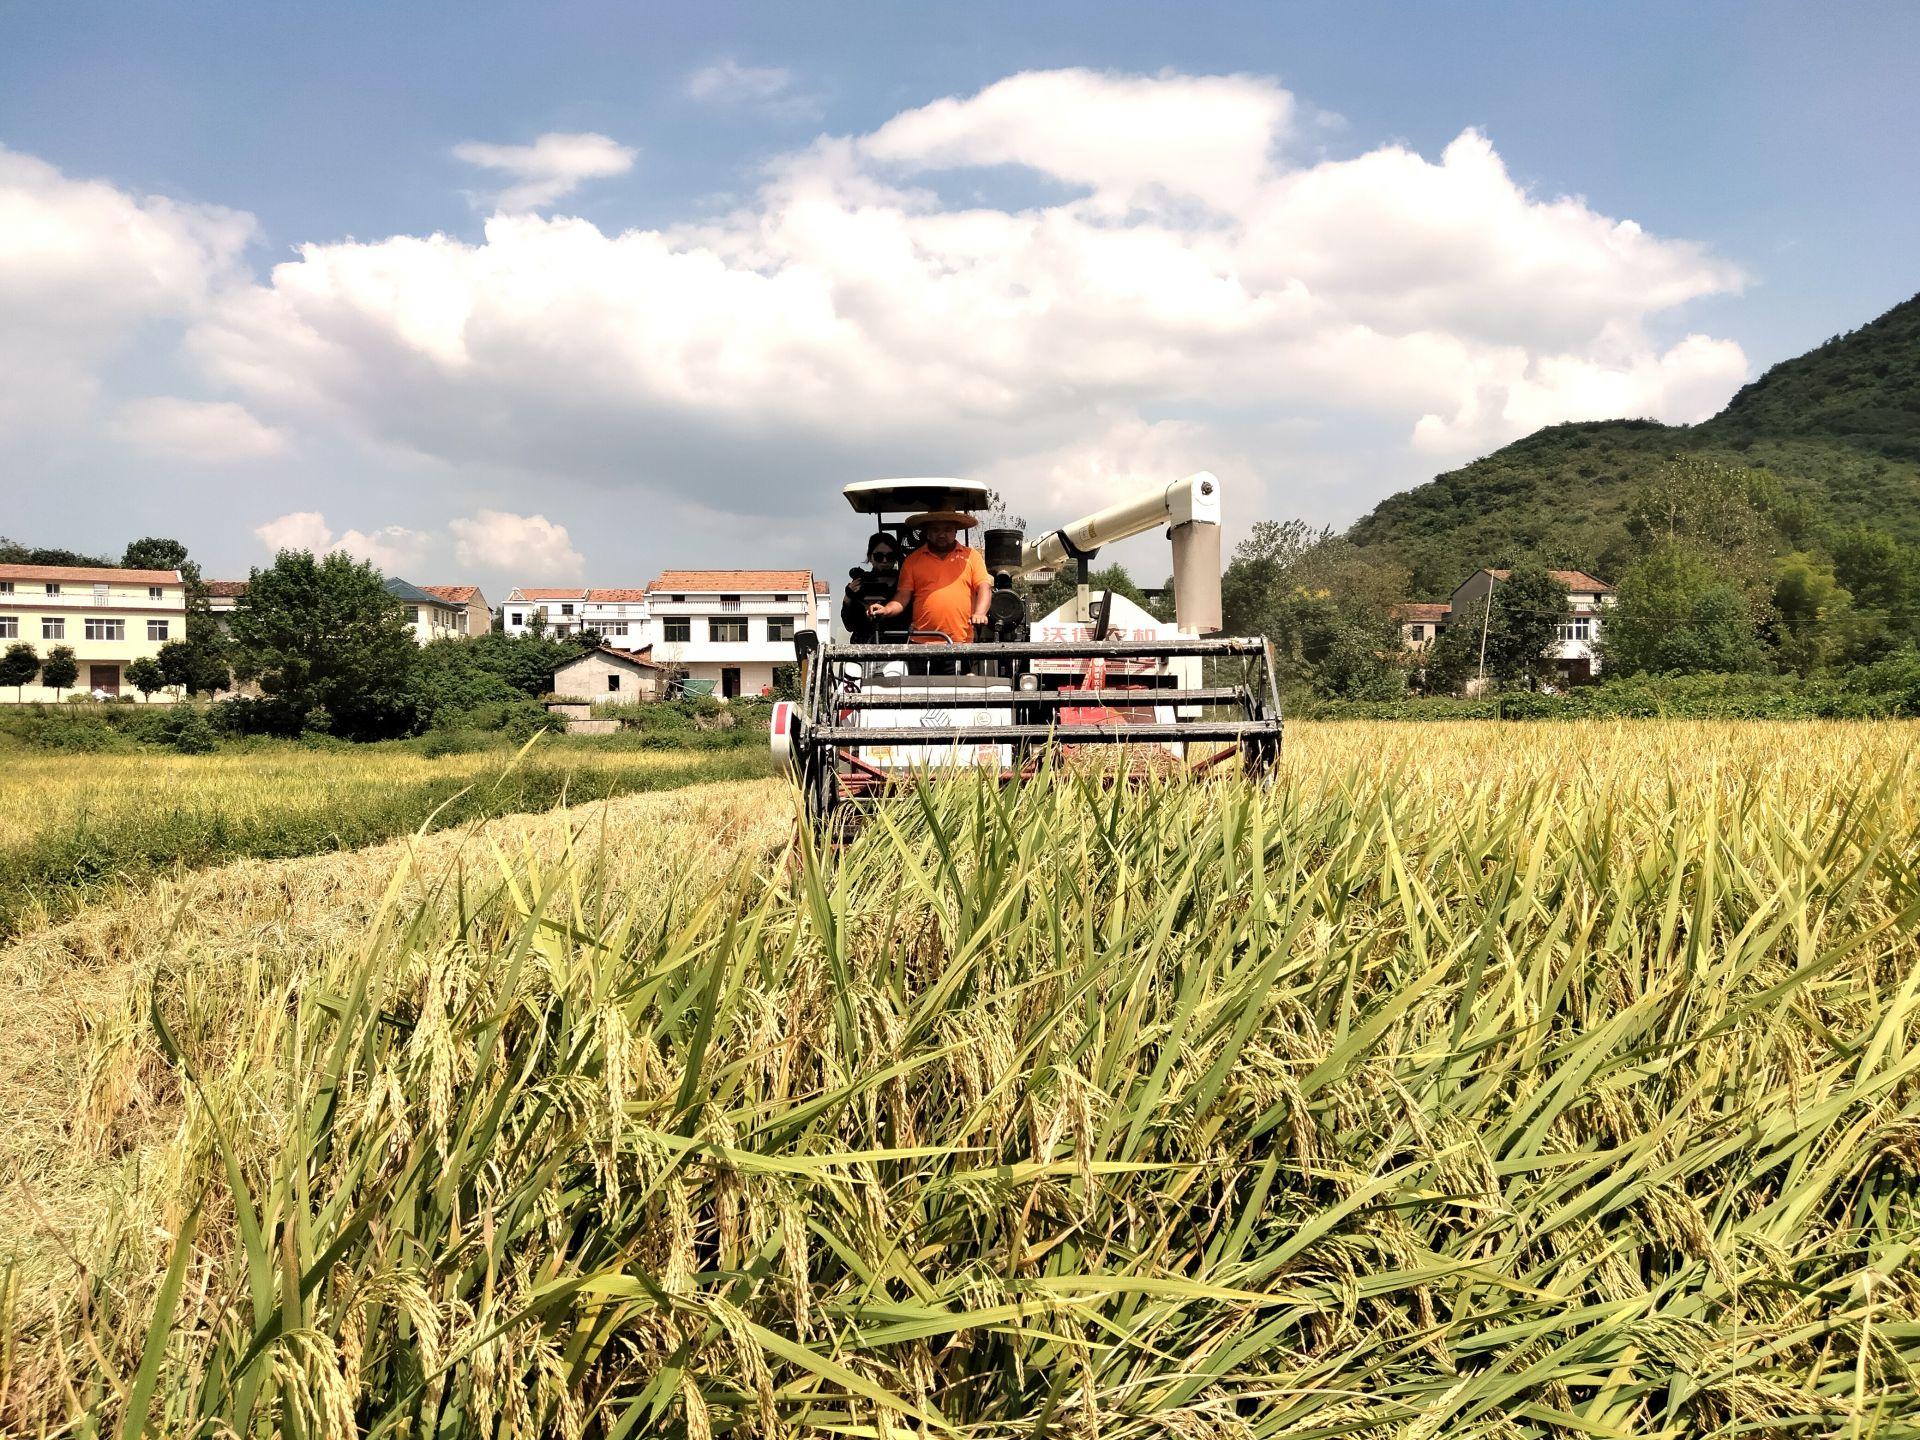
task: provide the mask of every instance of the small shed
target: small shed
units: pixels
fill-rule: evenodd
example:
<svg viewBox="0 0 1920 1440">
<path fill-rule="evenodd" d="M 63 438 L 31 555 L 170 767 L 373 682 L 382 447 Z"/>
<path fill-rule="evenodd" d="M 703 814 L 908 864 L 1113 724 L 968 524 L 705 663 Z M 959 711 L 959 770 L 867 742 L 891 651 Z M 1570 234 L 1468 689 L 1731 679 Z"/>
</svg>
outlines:
<svg viewBox="0 0 1920 1440">
<path fill-rule="evenodd" d="M 649 650 L 630 651 L 603 644 L 598 650 L 588 652 L 558 668 L 554 674 L 553 689 L 556 695 L 597 703 L 638 703 L 662 698 L 665 690 L 666 668 L 651 660 Z"/>
</svg>

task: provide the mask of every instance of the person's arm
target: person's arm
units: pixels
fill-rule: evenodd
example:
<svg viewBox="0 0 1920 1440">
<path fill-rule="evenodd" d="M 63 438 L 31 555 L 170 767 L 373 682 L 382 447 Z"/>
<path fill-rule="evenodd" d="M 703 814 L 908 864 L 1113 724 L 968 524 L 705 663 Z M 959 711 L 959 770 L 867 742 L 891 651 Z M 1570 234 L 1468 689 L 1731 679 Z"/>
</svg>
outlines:
<svg viewBox="0 0 1920 1440">
<path fill-rule="evenodd" d="M 911 599 L 913 591 L 912 581 L 908 567 L 903 563 L 893 598 L 889 602 L 870 604 L 867 612 L 870 618 L 892 618 L 904 613 Z"/>
<path fill-rule="evenodd" d="M 993 593 L 993 582 L 986 570 L 983 558 L 976 551 L 972 558 L 972 567 L 974 587 L 972 623 L 976 626 L 986 624 Z"/>
</svg>

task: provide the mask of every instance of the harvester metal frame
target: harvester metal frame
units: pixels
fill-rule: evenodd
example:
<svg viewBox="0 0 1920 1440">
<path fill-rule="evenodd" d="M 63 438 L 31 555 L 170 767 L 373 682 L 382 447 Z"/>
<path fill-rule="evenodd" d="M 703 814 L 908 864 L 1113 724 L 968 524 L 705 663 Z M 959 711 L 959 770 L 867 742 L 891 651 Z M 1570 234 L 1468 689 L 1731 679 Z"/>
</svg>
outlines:
<svg viewBox="0 0 1920 1440">
<path fill-rule="evenodd" d="M 860 805 L 935 769 L 941 774 L 969 768 L 1005 783 L 1023 780 L 1065 751 L 1086 747 L 1144 746 L 1163 754 L 1176 743 L 1183 774 L 1199 775 L 1237 758 L 1249 775 L 1270 774 L 1281 756 L 1283 722 L 1270 642 L 1262 638 L 1195 637 L 1160 641 L 992 642 L 938 646 L 907 644 L 829 645 L 806 662 L 800 700 L 786 705 L 790 758 L 815 826 L 824 830 L 836 823 L 848 805 Z M 1036 661 L 1117 662 L 1144 660 L 1242 661 L 1238 682 L 1190 687 L 1103 685 L 1097 688 L 1018 689 Z M 912 689 L 896 692 L 867 685 L 874 666 L 928 661 L 1000 666 L 1000 673 L 986 678 L 1010 681 L 1015 689 L 982 690 L 959 683 L 984 677 L 912 676 Z M 862 756 L 863 747 L 1005 747 L 1011 762 L 884 767 Z M 861 717 L 890 710 L 937 708 L 941 702 L 1011 712 L 1008 724 L 929 724 L 925 717 L 912 726 L 860 725 Z M 1170 721 L 1059 723 L 1058 713 L 1068 707 L 1126 711 L 1151 707 L 1190 714 Z M 1131 762 L 1113 773 L 1129 778 L 1147 772 Z M 1188 747 L 1208 742 L 1218 747 L 1197 758 Z"/>
<path fill-rule="evenodd" d="M 1027 540 L 1019 529 L 987 529 L 985 555 L 996 593 L 988 624 L 967 643 L 939 633 L 896 630 L 884 643 L 820 643 L 811 631 L 795 636 L 802 677 L 798 700 L 776 703 L 769 738 L 797 775 L 814 825 L 824 830 L 847 810 L 931 771 L 990 773 L 1003 783 L 1023 780 L 1063 753 L 1085 747 L 1138 747 L 1106 775 L 1128 779 L 1174 766 L 1197 775 L 1238 757 L 1249 774 L 1276 769 L 1282 745 L 1282 716 L 1272 646 L 1263 638 L 1219 638 L 1222 485 L 1203 471 L 1177 481 L 1151 484 L 1118 503 Z M 1174 632 L 1108 638 L 1115 598 L 1108 592 L 1095 601 L 1089 564 L 1103 546 L 1163 527 L 1173 550 Z M 910 521 L 887 519 L 889 512 L 977 509 L 991 492 L 977 482 L 947 478 L 857 481 L 843 490 L 850 506 L 904 541 Z M 1089 638 L 1034 639 L 1012 584 L 1065 566 L 1077 569 L 1075 596 L 1053 625 Z M 1157 713 L 1144 720 L 1125 718 L 1149 708 Z"/>
</svg>

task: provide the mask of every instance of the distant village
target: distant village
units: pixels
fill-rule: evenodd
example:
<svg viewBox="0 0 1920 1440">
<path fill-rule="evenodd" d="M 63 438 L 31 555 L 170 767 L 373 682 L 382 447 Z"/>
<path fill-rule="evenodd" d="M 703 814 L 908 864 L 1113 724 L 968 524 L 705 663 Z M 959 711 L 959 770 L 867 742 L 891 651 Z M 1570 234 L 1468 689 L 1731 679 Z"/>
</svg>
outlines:
<svg viewBox="0 0 1920 1440">
<path fill-rule="evenodd" d="M 812 628 L 824 643 L 831 638 L 833 599 L 828 582 L 807 570 L 666 570 L 642 587 L 516 586 L 496 603 L 475 585 L 417 584 L 397 576 L 384 581 L 417 643 L 499 631 L 509 636 L 599 637 L 600 643 L 554 672 L 554 694 L 595 703 L 621 703 L 663 698 L 670 693 L 727 699 L 770 695 L 776 685 L 776 668 L 792 664 L 796 632 Z M 0 703 L 52 701 L 74 693 L 108 699 L 132 693 L 139 666 L 186 633 L 187 586 L 180 571 L 0 563 L 0 644 L 23 641 L 71 648 L 76 674 L 0 688 Z M 1613 586 L 1583 571 L 1551 571 L 1568 593 L 1567 614 L 1546 654 L 1564 683 L 1580 684 L 1598 677 L 1604 616 L 1616 598 Z M 1414 665 L 1449 627 L 1484 625 L 1494 590 L 1511 572 L 1477 568 L 1445 600 L 1395 606 L 1402 643 Z M 248 589 L 245 580 L 204 581 L 207 606 L 216 620 L 232 614 Z"/>
<path fill-rule="evenodd" d="M 831 621 L 829 586 L 807 570 L 667 570 L 643 587 L 515 586 L 497 605 L 475 585 L 420 585 L 396 576 L 385 581 L 417 643 L 485 634 L 496 628 L 511 636 L 539 634 L 561 639 L 592 632 L 602 643 L 555 672 L 555 693 L 610 704 L 663 697 L 670 677 L 677 693 L 726 699 L 771 693 L 775 666 L 793 663 L 795 633 L 808 627 L 827 640 Z M 26 641 L 44 654 L 52 647 L 70 648 L 76 673 L 57 686 L 43 672 L 31 682 L 0 689 L 0 703 L 56 701 L 74 693 L 108 699 L 132 693 L 141 661 L 156 662 L 163 647 L 186 634 L 188 588 L 181 571 L 0 563 L 0 645 Z M 247 581 L 204 581 L 208 608 L 216 619 L 233 614 L 246 592 Z"/>
</svg>

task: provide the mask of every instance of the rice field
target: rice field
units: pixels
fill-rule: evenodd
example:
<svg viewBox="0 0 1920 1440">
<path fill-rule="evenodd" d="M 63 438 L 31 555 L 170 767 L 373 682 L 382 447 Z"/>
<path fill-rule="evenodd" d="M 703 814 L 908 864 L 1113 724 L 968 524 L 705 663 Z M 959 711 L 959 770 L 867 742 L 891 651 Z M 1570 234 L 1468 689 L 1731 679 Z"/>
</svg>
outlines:
<svg viewBox="0 0 1920 1440">
<path fill-rule="evenodd" d="M 356 848 L 412 831 L 433 816 L 436 824 L 549 808 L 567 795 L 584 799 L 771 772 L 763 749 L 691 752 L 572 742 L 548 736 L 524 753 L 508 745 L 437 755 L 404 745 L 309 747 L 272 741 L 210 755 L 130 754 L 40 754 L 10 750 L 0 765 L 0 938 L 59 918 L 108 891 L 145 885 L 154 875 L 246 857 L 282 858 Z"/>
<path fill-rule="evenodd" d="M 12 1262 L 0 1301 L 0 1420 L 24 1433 L 564 1435 L 1368 1436 L 1909 1435 L 1919 1432 L 1920 1058 L 1920 726 L 1627 723 L 1293 726 L 1279 782 L 1109 788 L 1082 774 L 1008 793 L 952 780 L 892 806 L 838 857 L 815 855 L 777 781 L 712 785 L 479 824 L 363 852 L 214 867 L 24 935 L 0 952 L 0 1003 L 20 1120 L 0 1145 Z"/>
</svg>

